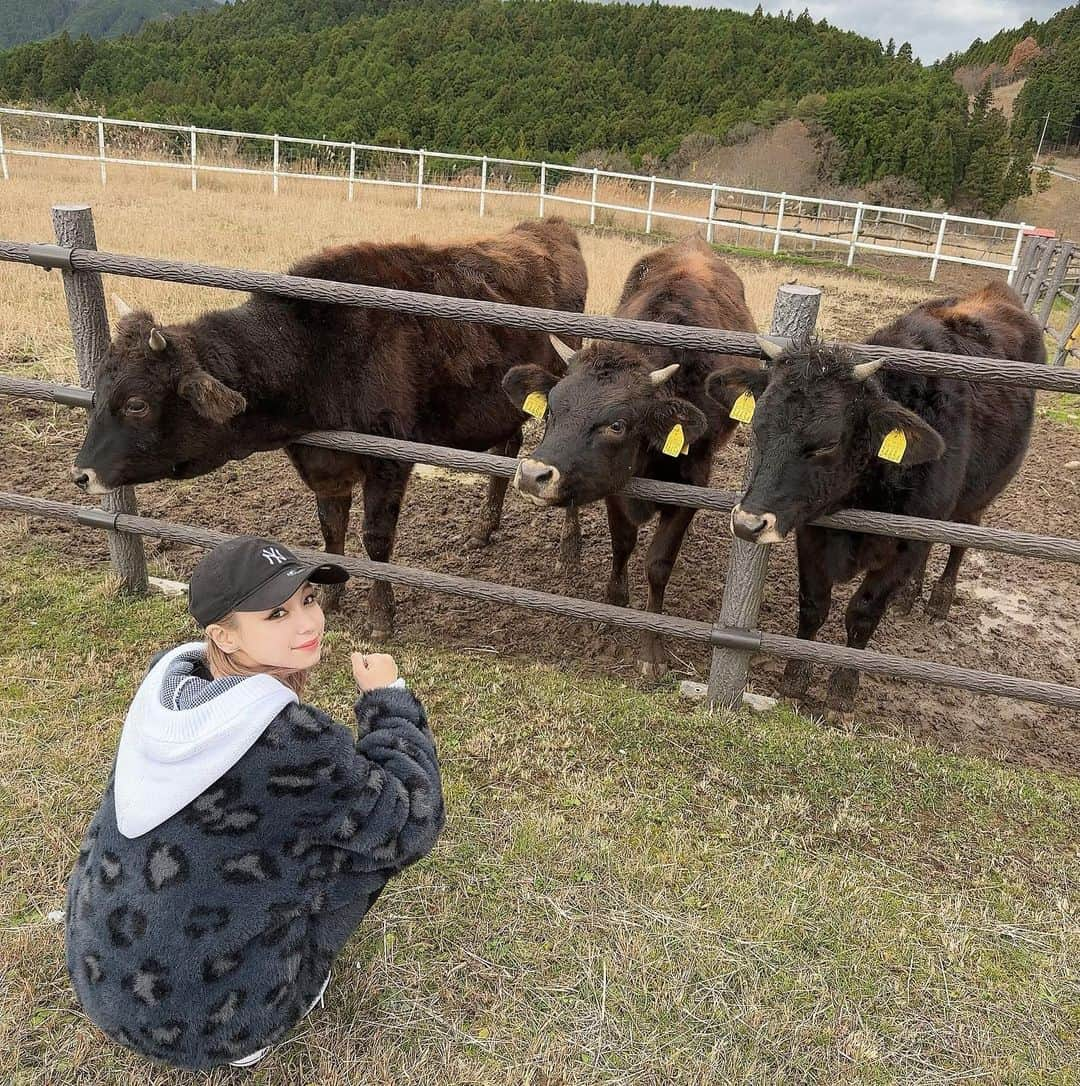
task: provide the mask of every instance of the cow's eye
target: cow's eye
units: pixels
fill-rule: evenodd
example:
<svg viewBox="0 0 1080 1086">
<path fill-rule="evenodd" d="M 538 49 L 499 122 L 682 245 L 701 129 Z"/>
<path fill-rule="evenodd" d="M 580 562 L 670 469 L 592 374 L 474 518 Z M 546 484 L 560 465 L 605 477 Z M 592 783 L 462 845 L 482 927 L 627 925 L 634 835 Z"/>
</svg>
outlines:
<svg viewBox="0 0 1080 1086">
<path fill-rule="evenodd" d="M 836 452 L 840 446 L 840 442 L 833 442 L 833 443 L 819 447 L 811 451 L 810 455 L 817 458 L 824 457 Z"/>
<path fill-rule="evenodd" d="M 136 397 L 131 397 L 126 402 L 124 409 L 125 414 L 130 417 L 141 417 L 147 414 L 149 407 L 148 403 L 143 399 Z"/>
<path fill-rule="evenodd" d="M 621 435 L 625 433 L 626 429 L 626 422 L 622 419 L 617 419 L 608 424 L 608 431 L 614 435 Z"/>
</svg>

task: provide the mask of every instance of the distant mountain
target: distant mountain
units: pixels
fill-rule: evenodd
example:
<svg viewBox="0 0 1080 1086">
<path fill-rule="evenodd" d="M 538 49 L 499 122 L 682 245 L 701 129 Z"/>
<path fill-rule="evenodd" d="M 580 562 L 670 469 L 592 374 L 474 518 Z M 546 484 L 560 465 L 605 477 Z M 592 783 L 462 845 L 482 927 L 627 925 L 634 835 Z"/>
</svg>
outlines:
<svg viewBox="0 0 1080 1086">
<path fill-rule="evenodd" d="M 568 0 L 238 0 L 214 10 L 147 24 L 138 34 L 108 41 L 56 37 L 0 52 L 0 100 L 66 106 L 149 120 L 556 161 L 624 162 L 650 173 L 711 157 L 711 150 L 745 144 L 755 133 L 792 118 L 821 149 L 821 178 L 849 187 L 902 182 L 911 199 L 993 214 L 1029 189 L 1030 125 L 1023 125 L 1024 143 L 1013 143 L 1004 116 L 990 108 L 989 92 L 970 103 L 947 65 L 922 66 L 907 42 L 886 45 L 794 11 L 773 15 L 669 4 L 586 3 Z"/>
<path fill-rule="evenodd" d="M 217 7 L 220 0 L 0 0 L 0 48 L 51 37 L 66 32 L 74 38 L 86 34 L 94 38 L 111 37 L 138 31 L 146 22 L 161 18 L 169 18 L 187 12 Z"/>
</svg>

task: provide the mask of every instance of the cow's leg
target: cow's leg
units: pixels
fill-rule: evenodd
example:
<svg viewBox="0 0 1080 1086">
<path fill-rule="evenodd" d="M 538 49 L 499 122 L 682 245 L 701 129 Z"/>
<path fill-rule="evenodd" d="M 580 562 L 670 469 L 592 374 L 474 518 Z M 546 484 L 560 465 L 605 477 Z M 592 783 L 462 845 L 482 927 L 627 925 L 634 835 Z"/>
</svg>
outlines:
<svg viewBox="0 0 1080 1086">
<path fill-rule="evenodd" d="M 365 460 L 356 455 L 308 446 L 288 445 L 286 452 L 302 480 L 316 496 L 318 515 L 326 552 L 333 554 L 344 555 L 354 487 L 364 474 Z M 323 608 L 329 612 L 339 609 L 345 585 L 325 585 L 320 592 Z"/>
<path fill-rule="evenodd" d="M 925 561 L 930 544 L 910 543 L 897 549 L 894 559 L 885 566 L 869 571 L 848 604 L 846 611 L 847 644 L 849 648 L 863 649 L 867 645 L 887 608 L 890 597 L 910 578 Z M 827 706 L 838 711 L 846 711 L 850 709 L 859 685 L 859 672 L 850 668 L 838 668 L 830 676 L 827 693 Z"/>
<path fill-rule="evenodd" d="M 957 576 L 967 548 L 954 546 L 950 547 L 949 556 L 944 571 L 932 590 L 931 595 L 926 605 L 926 613 L 933 620 L 943 620 L 947 618 L 955 597 Z"/>
<path fill-rule="evenodd" d="M 893 597 L 893 605 L 900 614 L 906 615 L 910 613 L 916 603 L 921 597 L 925 580 L 926 567 L 930 552 L 929 547 L 921 565 L 911 578 Z"/>
<path fill-rule="evenodd" d="M 581 560 L 582 546 L 579 511 L 577 506 L 568 506 L 565 510 L 565 514 L 560 542 L 559 555 L 556 567 L 556 575 L 563 575 L 578 568 Z"/>
<path fill-rule="evenodd" d="M 388 562 L 392 552 L 402 500 L 411 470 L 411 465 L 388 461 L 371 461 L 363 483 L 364 506 L 363 523 L 363 540 L 366 551 L 373 561 Z M 372 629 L 372 637 L 377 640 L 387 639 L 393 634 L 394 608 L 392 586 L 386 581 L 373 581 L 369 594 L 369 613 Z"/>
<path fill-rule="evenodd" d="M 656 613 L 662 613 L 666 590 L 675 562 L 696 509 L 666 505 L 661 512 L 658 525 L 646 556 L 646 571 L 649 588 L 647 610 Z M 660 636 L 651 632 L 644 632 L 641 639 L 640 669 L 643 677 L 651 681 L 658 681 L 667 672 L 667 654 Z"/>
<path fill-rule="evenodd" d="M 345 555 L 345 543 L 353 497 L 351 490 L 343 495 L 316 494 L 319 521 L 325 544 L 325 549 L 328 553 Z M 322 605 L 327 612 L 339 611 L 344 588 L 344 584 L 327 584 L 321 587 Z"/>
<path fill-rule="evenodd" d="M 488 482 L 486 500 L 481 516 L 471 536 L 466 542 L 466 549 L 478 549 L 488 546 L 492 541 L 493 533 L 500 527 L 505 496 L 510 480 L 505 477 L 490 476 Z M 516 457 L 522 445 L 523 435 L 520 428 L 503 443 L 488 450 L 491 454 Z"/>
<path fill-rule="evenodd" d="M 618 606 L 628 607 L 630 600 L 627 575 L 627 563 L 637 544 L 639 525 L 631 518 L 623 501 L 618 498 L 606 498 L 606 505 L 610 532 L 612 553 L 612 565 L 605 596 L 606 602 Z"/>
<path fill-rule="evenodd" d="M 799 585 L 799 606 L 797 635 L 800 639 L 813 640 L 827 619 L 830 610 L 833 584 L 824 562 L 825 542 L 823 534 L 806 528 L 799 530 L 796 535 Z M 781 682 L 781 694 L 785 697 L 798 700 L 805 695 L 813 676 L 813 665 L 808 661 L 791 659 L 787 662 Z"/>
</svg>

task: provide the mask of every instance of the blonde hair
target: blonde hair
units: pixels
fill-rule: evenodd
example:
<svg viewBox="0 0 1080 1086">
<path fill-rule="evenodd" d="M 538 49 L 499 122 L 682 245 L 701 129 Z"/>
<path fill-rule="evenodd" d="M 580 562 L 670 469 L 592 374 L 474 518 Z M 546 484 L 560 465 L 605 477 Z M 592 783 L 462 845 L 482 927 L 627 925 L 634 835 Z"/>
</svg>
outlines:
<svg viewBox="0 0 1080 1086">
<path fill-rule="evenodd" d="M 276 678 L 295 692 L 301 698 L 311 669 L 295 670 L 275 667 L 247 666 L 236 661 L 233 656 L 221 649 L 211 637 L 206 636 L 206 660 L 208 668 L 214 678 L 236 675 L 246 677 L 261 674 L 267 674 Z M 232 613 L 214 623 L 233 630 L 237 627 Z"/>
</svg>

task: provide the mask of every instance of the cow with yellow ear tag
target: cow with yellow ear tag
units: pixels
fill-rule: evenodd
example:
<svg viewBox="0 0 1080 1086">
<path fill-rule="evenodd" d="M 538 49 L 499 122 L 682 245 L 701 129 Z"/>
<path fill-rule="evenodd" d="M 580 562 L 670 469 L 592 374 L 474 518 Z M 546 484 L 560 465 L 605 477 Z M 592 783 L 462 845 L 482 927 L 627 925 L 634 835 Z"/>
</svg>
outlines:
<svg viewBox="0 0 1080 1086">
<path fill-rule="evenodd" d="M 627 565 L 641 526 L 658 513 L 659 520 L 646 561 L 649 611 L 662 612 L 667 584 L 694 510 L 621 497 L 618 492 L 635 476 L 706 486 L 714 454 L 730 437 L 738 423 L 709 399 L 704 388 L 709 375 L 737 362 L 735 358 L 721 354 L 613 341 L 592 341 L 578 351 L 560 352 L 567 362 L 567 373 L 560 379 L 536 366 L 517 366 L 505 376 L 503 386 L 512 401 L 544 422 L 545 434 L 537 449 L 520 461 L 513 486 L 527 499 L 544 506 L 573 507 L 600 500 L 606 501 L 612 546 L 612 567 L 605 599 L 622 607 L 629 604 Z M 702 239 L 693 238 L 645 255 L 630 271 L 615 316 L 685 326 L 754 332 L 740 279 Z M 656 680 L 666 672 L 666 652 L 656 635 L 645 634 L 641 650 L 641 673 Z"/>
<path fill-rule="evenodd" d="M 847 645 L 865 648 L 892 599 L 908 610 L 921 591 L 930 544 L 813 526 L 815 519 L 848 507 L 973 524 L 1014 476 L 1024 457 L 1033 420 L 1034 390 L 894 370 L 881 360 L 859 361 L 834 346 L 822 344 L 781 351 L 765 372 L 756 367 L 732 367 L 711 377 L 708 392 L 722 411 L 750 394 L 755 401 L 751 422 L 760 457 L 743 497 L 731 514 L 731 531 L 741 539 L 771 545 L 795 535 L 799 566 L 799 637 L 813 639 L 828 615 L 833 585 L 866 574 L 846 609 Z M 923 303 L 868 338 L 871 345 L 1043 363 L 1046 357 L 1040 328 L 1011 289 L 996 280 L 970 296 Z M 931 618 L 945 619 L 952 603 L 964 548 L 951 548 L 948 563 L 926 606 Z M 841 668 L 829 678 L 828 707 L 846 713 L 857 691 L 858 673 Z M 785 671 L 784 693 L 804 697 L 812 677 L 809 664 L 792 660 Z"/>
</svg>

